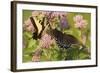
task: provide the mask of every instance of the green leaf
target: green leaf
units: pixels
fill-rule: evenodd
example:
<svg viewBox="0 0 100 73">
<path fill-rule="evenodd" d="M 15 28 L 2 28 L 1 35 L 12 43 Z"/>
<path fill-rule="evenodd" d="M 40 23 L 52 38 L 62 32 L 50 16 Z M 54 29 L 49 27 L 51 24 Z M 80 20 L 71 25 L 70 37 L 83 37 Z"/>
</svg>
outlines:
<svg viewBox="0 0 100 73">
<path fill-rule="evenodd" d="M 36 43 L 39 43 L 35 40 L 31 39 L 32 40 L 29 40 L 28 48 L 34 48 L 32 49 L 37 48 L 35 47 L 39 44 Z"/>
<path fill-rule="evenodd" d="M 89 59 L 90 58 L 90 54 L 86 51 L 82 50 L 82 52 L 81 50 L 79 55 L 80 59 Z"/>
<path fill-rule="evenodd" d="M 23 35 L 23 36 L 28 38 L 32 38 L 32 33 L 28 32 L 24 32 Z"/>
</svg>

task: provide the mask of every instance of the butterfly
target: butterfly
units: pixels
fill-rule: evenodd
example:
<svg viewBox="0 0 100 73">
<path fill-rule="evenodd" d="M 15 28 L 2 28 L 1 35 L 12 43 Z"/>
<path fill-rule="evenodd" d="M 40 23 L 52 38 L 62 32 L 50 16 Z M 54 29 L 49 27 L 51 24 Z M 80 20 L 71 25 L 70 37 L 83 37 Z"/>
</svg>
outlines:
<svg viewBox="0 0 100 73">
<path fill-rule="evenodd" d="M 45 28 L 45 24 L 44 26 L 45 22 L 45 18 L 43 18 L 42 22 L 40 19 L 39 21 L 35 19 L 37 18 L 33 17 L 30 17 L 31 22 L 33 25 L 33 26 L 35 29 L 36 30 L 33 34 L 32 38 L 36 40 L 41 38 L 41 36 Z"/>
<path fill-rule="evenodd" d="M 81 48 L 85 47 L 77 38 L 72 35 L 63 33 L 60 31 L 56 29 L 52 29 L 51 33 L 52 31 L 52 35 L 55 39 L 57 44 L 60 48 L 68 49 L 66 48 L 71 48 L 72 45 L 79 45 L 83 47 Z"/>
</svg>

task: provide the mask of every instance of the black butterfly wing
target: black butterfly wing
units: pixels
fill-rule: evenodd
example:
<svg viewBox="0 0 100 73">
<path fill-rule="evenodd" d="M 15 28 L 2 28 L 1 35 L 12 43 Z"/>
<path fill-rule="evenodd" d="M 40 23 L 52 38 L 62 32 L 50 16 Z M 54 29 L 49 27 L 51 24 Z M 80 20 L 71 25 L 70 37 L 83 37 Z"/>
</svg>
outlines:
<svg viewBox="0 0 100 73">
<path fill-rule="evenodd" d="M 77 38 L 72 35 L 68 34 L 63 34 L 63 41 L 64 39 L 66 43 L 67 42 L 71 44 L 78 44 L 79 42 Z"/>
<path fill-rule="evenodd" d="M 67 34 L 65 34 L 60 31 L 56 29 L 54 29 L 52 30 L 53 36 L 56 40 L 56 42 L 60 48 L 67 48 L 65 49 L 69 48 L 72 44 L 78 44 L 79 42 L 74 36 Z"/>
</svg>

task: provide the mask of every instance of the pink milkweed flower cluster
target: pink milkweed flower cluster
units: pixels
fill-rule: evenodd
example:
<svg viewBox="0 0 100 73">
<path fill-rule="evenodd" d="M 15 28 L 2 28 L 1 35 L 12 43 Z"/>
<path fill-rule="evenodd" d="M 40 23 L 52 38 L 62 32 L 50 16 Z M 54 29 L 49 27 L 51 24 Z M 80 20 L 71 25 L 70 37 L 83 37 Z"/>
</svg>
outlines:
<svg viewBox="0 0 100 73">
<path fill-rule="evenodd" d="M 44 15 L 46 13 L 43 11 L 32 11 L 32 16 L 34 17 Z"/>
<path fill-rule="evenodd" d="M 53 42 L 53 40 L 49 34 L 45 34 L 41 37 L 40 42 L 41 49 L 42 48 L 49 48 Z"/>
<path fill-rule="evenodd" d="M 54 24 L 51 22 L 57 22 L 57 19 L 56 21 L 53 19 L 58 18 L 58 23 L 60 24 L 61 28 L 68 28 L 69 27 L 68 22 L 66 18 L 67 16 L 67 12 L 62 12 L 50 11 L 52 12 L 49 11 L 45 13 L 45 15 L 47 18 L 49 22 L 49 23 Z"/>
<path fill-rule="evenodd" d="M 65 16 L 66 18 L 67 12 L 61 12 L 51 11 L 47 11 L 44 13 L 46 17 L 50 20 L 54 18 L 61 17 L 61 18 Z"/>
<path fill-rule="evenodd" d="M 24 23 L 25 30 L 29 31 L 30 32 L 34 32 L 35 30 L 35 28 L 34 28 L 32 23 L 31 23 L 30 19 L 27 19 Z"/>
<path fill-rule="evenodd" d="M 84 17 L 81 15 L 76 15 L 73 19 L 75 23 L 75 27 L 78 28 L 82 29 L 80 28 L 86 28 L 87 24 L 88 24 L 86 20 L 82 18 Z"/>
<path fill-rule="evenodd" d="M 39 62 L 40 61 L 40 57 L 42 52 L 41 49 L 37 48 L 35 51 L 33 56 L 32 59 L 33 62 Z"/>
<path fill-rule="evenodd" d="M 36 55 L 32 57 L 32 61 L 35 62 L 39 62 L 40 60 L 40 56 L 36 56 Z"/>
</svg>

